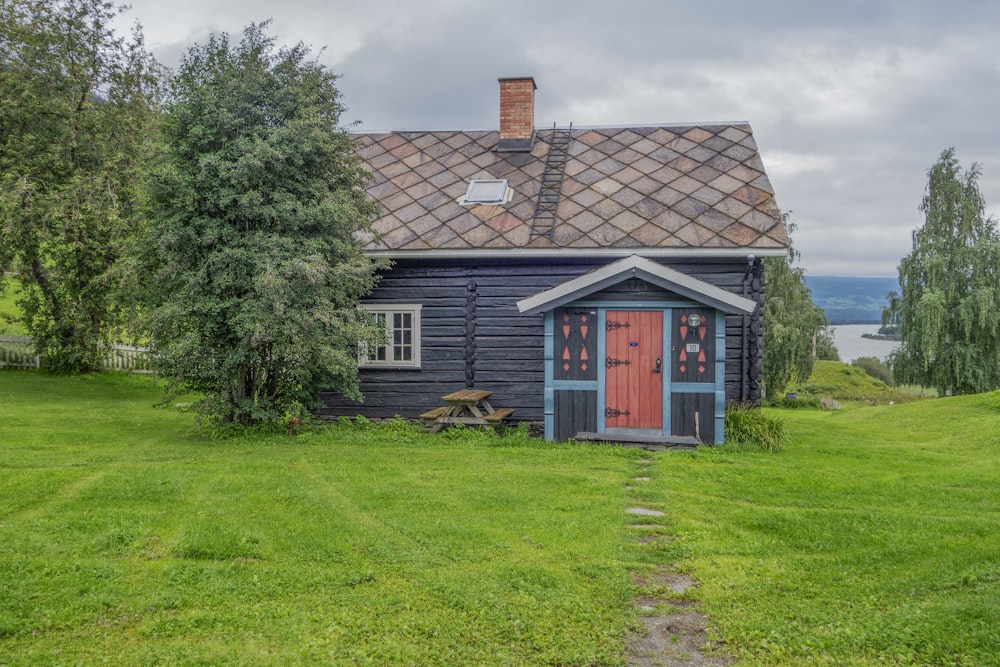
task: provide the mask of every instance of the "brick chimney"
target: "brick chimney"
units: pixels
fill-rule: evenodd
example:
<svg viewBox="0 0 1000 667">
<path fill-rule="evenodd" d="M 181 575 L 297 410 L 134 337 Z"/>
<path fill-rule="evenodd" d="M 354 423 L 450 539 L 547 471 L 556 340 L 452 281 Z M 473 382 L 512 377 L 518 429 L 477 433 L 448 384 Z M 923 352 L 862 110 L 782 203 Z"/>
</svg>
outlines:
<svg viewBox="0 0 1000 667">
<path fill-rule="evenodd" d="M 537 88 L 533 77 L 498 78 L 500 86 L 500 138 L 497 151 L 531 151 L 534 137 L 534 92 Z"/>
</svg>

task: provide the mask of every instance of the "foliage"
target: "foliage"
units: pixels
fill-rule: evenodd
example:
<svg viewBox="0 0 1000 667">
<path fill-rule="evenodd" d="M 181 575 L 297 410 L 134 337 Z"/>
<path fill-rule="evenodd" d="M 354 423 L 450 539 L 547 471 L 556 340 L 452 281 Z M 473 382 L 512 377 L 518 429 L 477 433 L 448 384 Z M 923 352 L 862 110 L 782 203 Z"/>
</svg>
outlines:
<svg viewBox="0 0 1000 667">
<path fill-rule="evenodd" d="M 828 327 L 825 327 L 816 334 L 815 353 L 815 359 L 829 361 L 840 361 L 839 352 L 836 346 L 832 329 Z"/>
<path fill-rule="evenodd" d="M 827 332 L 828 323 L 822 310 L 813 303 L 811 294 L 804 281 L 804 270 L 796 264 L 800 254 L 790 246 L 786 257 L 764 257 L 766 287 L 763 312 L 764 328 L 763 355 L 764 383 L 767 395 L 776 396 L 782 394 L 790 382 L 808 377 L 811 371 L 813 362 L 813 338 L 827 333 L 824 342 L 825 355 L 835 353 L 831 335 Z M 795 228 L 785 214 L 785 222 L 791 235 Z"/>
<path fill-rule="evenodd" d="M 53 369 L 63 372 L 82 372 L 101 368 L 102 346 L 112 341 L 120 329 L 120 313 L 115 305 L 109 272 L 118 258 L 120 240 L 134 222 L 141 171 L 158 91 L 157 67 L 145 50 L 138 28 L 129 41 L 117 36 L 111 24 L 119 10 L 105 0 L 5 0 L 0 6 L 0 270 L 18 267 L 23 286 L 18 302 L 23 324 Z"/>
<path fill-rule="evenodd" d="M 16 304 L 16 302 L 20 296 L 20 281 L 13 276 L 4 276 L 0 281 L 6 283 L 0 286 L 0 334 L 26 334 L 20 316 L 20 310 Z"/>
<path fill-rule="evenodd" d="M 804 391 L 803 393 L 791 392 L 779 397 L 769 397 L 765 404 L 769 407 L 780 407 L 794 409 L 819 409 L 823 406 L 820 397 L 808 391 Z"/>
<path fill-rule="evenodd" d="M 355 233 L 368 230 L 375 208 L 361 190 L 366 178 L 346 131 L 336 128 L 342 109 L 334 75 L 309 57 L 309 49 L 301 44 L 276 50 L 273 39 L 265 34 L 266 25 L 250 25 L 237 45 L 225 33 L 189 50 L 173 80 L 163 128 L 166 147 L 153 177 L 152 212 L 154 219 L 140 276 L 148 277 L 144 297 L 154 348 L 173 389 L 204 392 L 203 410 L 215 420 L 243 425 L 280 420 L 316 403 L 320 388 L 332 388 L 357 398 L 357 349 L 359 340 L 374 340 L 375 326 L 356 309 L 357 300 L 375 285 L 374 263 L 363 255 Z"/>
<path fill-rule="evenodd" d="M 727 444 L 742 449 L 749 449 L 768 452 L 778 452 L 787 436 L 782 419 L 763 413 L 760 409 L 747 405 L 732 405 L 727 408 L 725 416 L 725 439 Z"/>
<path fill-rule="evenodd" d="M 891 369 L 880 359 L 876 357 L 859 357 L 853 361 L 851 365 L 860 368 L 870 376 L 884 383 L 889 386 L 893 386 L 894 383 Z"/>
<path fill-rule="evenodd" d="M 979 189 L 980 167 L 976 164 L 963 174 L 954 149 L 947 149 L 929 171 L 927 188 L 919 209 L 925 216 L 924 226 L 913 232 L 912 252 L 902 259 L 899 266 L 900 293 L 891 295 L 890 304 L 883 316 L 884 325 L 899 325 L 902 344 L 889 358 L 896 382 L 933 387 L 942 395 L 984 392 L 1000 386 L 1000 236 L 995 219 L 984 217 L 985 203 Z"/>
</svg>

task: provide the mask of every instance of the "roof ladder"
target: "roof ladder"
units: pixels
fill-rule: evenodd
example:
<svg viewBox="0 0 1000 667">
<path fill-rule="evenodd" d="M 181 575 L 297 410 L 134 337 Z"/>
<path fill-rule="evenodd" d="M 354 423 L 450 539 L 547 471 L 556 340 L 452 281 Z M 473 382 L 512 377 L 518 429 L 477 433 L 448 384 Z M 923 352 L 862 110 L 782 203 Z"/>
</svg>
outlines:
<svg viewBox="0 0 1000 667">
<path fill-rule="evenodd" d="M 554 123 L 549 143 L 549 150 L 546 157 L 545 166 L 541 179 L 541 185 L 534 213 L 530 239 L 538 237 L 551 237 L 557 220 L 557 210 L 561 195 L 561 188 L 569 155 L 568 151 L 571 140 L 572 122 L 568 128 L 557 129 Z"/>
</svg>

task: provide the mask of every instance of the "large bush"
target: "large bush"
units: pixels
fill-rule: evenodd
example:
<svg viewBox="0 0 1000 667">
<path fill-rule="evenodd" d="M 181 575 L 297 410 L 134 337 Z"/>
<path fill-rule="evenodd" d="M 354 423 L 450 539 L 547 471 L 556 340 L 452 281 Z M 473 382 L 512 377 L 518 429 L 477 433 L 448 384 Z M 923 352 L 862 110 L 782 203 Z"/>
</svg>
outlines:
<svg viewBox="0 0 1000 667">
<path fill-rule="evenodd" d="M 861 357 L 854 360 L 851 365 L 861 369 L 870 376 L 890 386 L 894 386 L 892 371 L 883 361 L 875 357 Z"/>
</svg>

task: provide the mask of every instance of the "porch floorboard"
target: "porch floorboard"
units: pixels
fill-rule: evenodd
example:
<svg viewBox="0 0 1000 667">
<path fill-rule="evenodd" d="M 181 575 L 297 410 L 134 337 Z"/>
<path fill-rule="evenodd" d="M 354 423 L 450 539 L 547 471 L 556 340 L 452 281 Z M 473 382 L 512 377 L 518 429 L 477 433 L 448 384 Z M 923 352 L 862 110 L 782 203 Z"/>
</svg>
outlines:
<svg viewBox="0 0 1000 667">
<path fill-rule="evenodd" d="M 586 432 L 580 432 L 573 438 L 578 441 L 591 441 L 617 443 L 623 446 L 649 450 L 678 449 L 694 449 L 701 443 L 692 436 L 674 436 L 635 434 L 613 434 Z"/>
</svg>

